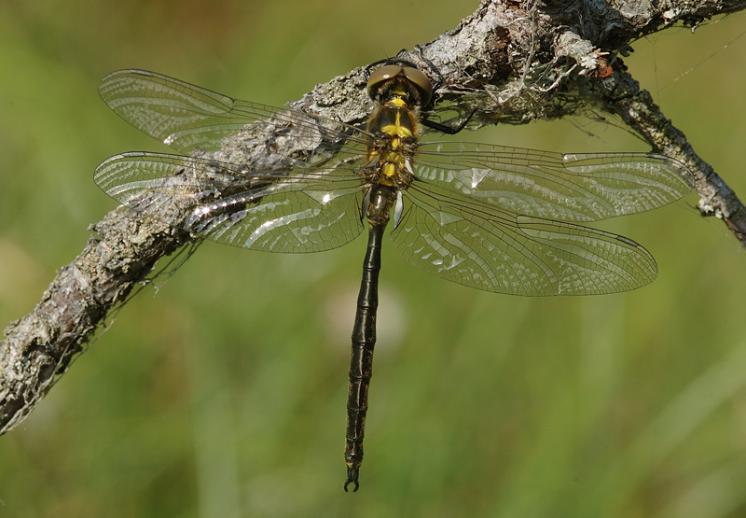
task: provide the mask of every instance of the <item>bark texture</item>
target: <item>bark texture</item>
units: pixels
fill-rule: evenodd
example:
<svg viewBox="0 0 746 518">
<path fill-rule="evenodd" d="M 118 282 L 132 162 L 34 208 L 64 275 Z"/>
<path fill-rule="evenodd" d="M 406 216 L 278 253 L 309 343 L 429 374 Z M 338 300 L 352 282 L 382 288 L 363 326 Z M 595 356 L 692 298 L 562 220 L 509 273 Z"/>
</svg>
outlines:
<svg viewBox="0 0 746 518">
<path fill-rule="evenodd" d="M 656 150 L 686 163 L 695 176 L 702 214 L 720 217 L 737 239 L 746 245 L 746 210 L 731 189 L 694 151 L 681 131 L 677 130 L 627 71 L 620 57 L 629 52 L 631 41 L 675 24 L 693 26 L 714 16 L 743 9 L 746 0 L 653 1 L 645 0 L 607 0 L 545 1 L 483 0 L 475 12 L 437 39 L 400 52 L 397 57 L 416 64 L 434 80 L 438 102 L 452 102 L 460 113 L 475 111 L 468 127 L 499 123 L 519 124 L 577 113 L 590 107 L 619 115 Z M 0 343 L 0 434 L 8 431 L 24 419 L 75 358 L 110 311 L 125 300 L 135 286 L 146 280 L 157 260 L 176 251 L 193 240 L 181 225 L 189 212 L 187 207 L 159 205 L 160 214 L 135 213 L 120 206 L 92 227 L 92 236 L 79 256 L 61 270 L 31 313 L 7 326 L 4 341 Z M 282 168 L 292 158 L 316 152 L 325 143 L 293 138 L 293 127 L 286 124 L 281 128 L 269 125 L 253 126 L 224 141 L 222 149 L 211 156 L 222 160 L 251 164 L 258 169 Z M 360 67 L 316 87 L 291 106 L 356 125 L 366 120 L 371 105 L 365 90 L 368 67 Z"/>
</svg>

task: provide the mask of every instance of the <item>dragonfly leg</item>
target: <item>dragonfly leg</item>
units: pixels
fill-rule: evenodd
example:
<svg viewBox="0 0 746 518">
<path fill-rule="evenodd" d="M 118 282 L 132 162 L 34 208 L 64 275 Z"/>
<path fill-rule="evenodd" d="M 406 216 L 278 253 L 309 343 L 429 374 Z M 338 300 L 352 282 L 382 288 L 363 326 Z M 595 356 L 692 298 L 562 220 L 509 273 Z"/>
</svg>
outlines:
<svg viewBox="0 0 746 518">
<path fill-rule="evenodd" d="M 474 109 L 467 117 L 454 126 L 444 124 L 425 118 L 424 117 L 421 121 L 422 124 L 427 127 L 446 134 L 456 134 L 462 130 L 469 122 L 475 113 Z"/>
</svg>

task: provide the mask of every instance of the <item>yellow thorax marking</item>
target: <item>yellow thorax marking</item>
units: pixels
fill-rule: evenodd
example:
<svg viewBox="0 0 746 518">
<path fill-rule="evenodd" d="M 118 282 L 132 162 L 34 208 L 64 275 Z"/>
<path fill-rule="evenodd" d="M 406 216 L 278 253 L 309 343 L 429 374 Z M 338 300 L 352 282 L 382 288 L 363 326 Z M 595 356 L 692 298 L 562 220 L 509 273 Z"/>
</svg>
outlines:
<svg viewBox="0 0 746 518">
<path fill-rule="evenodd" d="M 379 150 L 369 152 L 369 158 L 374 159 L 377 155 L 380 169 L 378 181 L 381 185 L 395 186 L 397 180 L 405 166 L 406 159 L 402 152 L 403 139 L 413 138 L 414 130 L 408 126 L 402 125 L 402 112 L 409 111 L 408 104 L 404 99 L 406 92 L 393 91 L 393 96 L 385 101 L 385 105 L 388 109 L 393 111 L 394 119 L 392 123 L 379 126 L 379 130 L 386 137 L 384 146 Z"/>
<path fill-rule="evenodd" d="M 401 111 L 397 109 L 394 124 L 389 124 L 382 127 L 381 130 L 385 135 L 393 137 L 405 138 L 412 137 L 412 131 L 401 124 Z M 396 104 L 397 100 L 401 101 L 402 107 L 406 104 L 398 97 L 396 97 L 390 102 L 399 108 Z M 398 138 L 397 141 L 393 145 L 394 148 L 398 147 Z"/>
<path fill-rule="evenodd" d="M 405 107 L 406 103 L 401 97 L 397 96 L 388 102 L 397 108 Z"/>
<path fill-rule="evenodd" d="M 388 162 L 384 164 L 383 168 L 383 172 L 384 176 L 390 178 L 396 175 L 397 171 L 397 167 L 395 163 Z"/>
</svg>

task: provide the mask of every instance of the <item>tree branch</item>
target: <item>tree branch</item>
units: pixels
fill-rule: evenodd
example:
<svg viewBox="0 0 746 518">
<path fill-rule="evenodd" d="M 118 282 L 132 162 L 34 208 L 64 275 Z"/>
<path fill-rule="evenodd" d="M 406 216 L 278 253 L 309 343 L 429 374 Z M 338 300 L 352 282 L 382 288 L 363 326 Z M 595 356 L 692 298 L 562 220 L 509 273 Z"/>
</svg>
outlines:
<svg viewBox="0 0 746 518">
<path fill-rule="evenodd" d="M 706 162 L 695 152 L 683 133 L 675 127 L 654 102 L 649 92 L 640 89 L 638 84 L 625 69 L 603 82 L 602 88 L 607 110 L 621 116 L 626 123 L 640 134 L 658 151 L 682 162 L 694 173 L 694 186 L 700 197 L 698 205 L 701 214 L 705 216 L 714 216 L 722 219 L 737 239 L 746 247 L 746 209 L 733 191 L 713 169 L 711 165 Z"/>
<path fill-rule="evenodd" d="M 746 244 L 746 211 L 731 189 L 694 151 L 682 133 L 675 128 L 615 57 L 630 51 L 631 41 L 678 23 L 693 26 L 713 16 L 743 9 L 746 0 L 718 0 L 646 2 L 615 0 L 605 2 L 549 0 L 544 4 L 506 0 L 484 0 L 475 12 L 450 31 L 428 43 L 400 52 L 398 57 L 413 62 L 435 80 L 439 102 L 452 102 L 462 111 L 475 111 L 470 128 L 497 123 L 523 124 L 538 119 L 550 119 L 579 112 L 591 105 L 619 115 L 655 148 L 686 163 L 694 172 L 702 213 L 722 217 L 739 240 Z M 192 239 L 182 224 L 189 213 L 188 206 L 160 206 L 157 217 L 120 207 L 92 227 L 93 235 L 76 260 L 61 269 L 33 312 L 5 328 L 5 339 L 0 345 L 0 432 L 6 432 L 20 422 L 81 352 L 99 324 L 150 273 L 157 260 L 174 252 Z M 286 168 L 290 156 L 312 152 L 325 143 L 293 138 L 296 129 L 286 123 L 281 128 L 270 125 L 254 125 L 223 141 L 222 149 L 210 156 L 230 162 L 247 163 L 260 170 Z M 365 89 L 367 68 L 361 67 L 317 87 L 291 106 L 351 124 L 364 122 L 371 106 Z"/>
</svg>

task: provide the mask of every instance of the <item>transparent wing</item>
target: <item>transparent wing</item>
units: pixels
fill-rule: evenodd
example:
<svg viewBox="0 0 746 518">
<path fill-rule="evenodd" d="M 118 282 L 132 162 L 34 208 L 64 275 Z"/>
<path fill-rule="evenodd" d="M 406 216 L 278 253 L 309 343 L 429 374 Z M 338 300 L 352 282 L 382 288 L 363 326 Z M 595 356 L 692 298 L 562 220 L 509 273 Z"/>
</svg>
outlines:
<svg viewBox="0 0 746 518">
<path fill-rule="evenodd" d="M 365 146 L 365 133 L 360 129 L 337 122 L 311 116 L 301 111 L 278 108 L 237 99 L 169 77 L 149 71 L 133 69 L 113 72 L 104 78 L 99 87 L 100 96 L 111 109 L 136 128 L 184 153 L 197 149 L 208 151 L 218 149 L 223 138 L 240 132 L 245 126 L 270 118 L 276 123 L 287 123 L 302 129 L 295 138 L 317 140 L 321 137 L 335 135 L 328 140 L 342 139 L 340 131 L 347 134 L 345 140 L 349 139 Z"/>
<path fill-rule="evenodd" d="M 149 210 L 155 215 L 167 205 L 180 204 L 192 210 L 186 228 L 197 235 L 236 246 L 266 251 L 290 253 L 322 251 L 340 246 L 355 238 L 363 228 L 360 209 L 365 187 L 361 178 L 354 173 L 354 168 L 336 167 L 301 170 L 292 174 L 258 174 L 238 165 L 213 160 L 158 153 L 132 152 L 110 157 L 96 168 L 94 180 L 107 194 L 137 210 Z"/>
<path fill-rule="evenodd" d="M 231 197 L 226 203 L 243 208 L 226 212 L 221 204 L 206 208 L 214 214 L 196 221 L 194 227 L 197 232 L 219 242 L 251 249 L 284 253 L 301 253 L 323 251 L 342 246 L 357 237 L 363 228 L 361 214 L 363 187 L 359 184 L 345 190 L 325 191 L 322 185 L 314 185 L 312 190 L 305 189 L 297 191 L 264 194 L 258 202 L 256 196 L 243 194 Z"/>
<path fill-rule="evenodd" d="M 391 235 L 399 248 L 410 261 L 446 279 L 471 287 L 502 293 L 532 296 L 601 294 L 631 290 L 651 282 L 657 274 L 656 264 L 651 254 L 640 245 L 622 236 L 569 223 L 511 213 L 416 180 L 404 194 L 404 208 L 401 219 Z"/>
<path fill-rule="evenodd" d="M 415 175 L 431 184 L 449 188 L 496 207 L 523 215 L 571 221 L 592 221 L 650 210 L 678 200 L 690 190 L 690 172 L 680 163 L 662 155 L 642 153 L 565 154 L 545 151 L 471 143 L 423 143 L 418 150 Z"/>
</svg>

